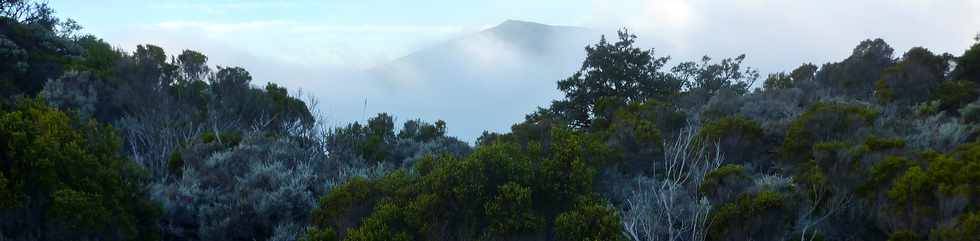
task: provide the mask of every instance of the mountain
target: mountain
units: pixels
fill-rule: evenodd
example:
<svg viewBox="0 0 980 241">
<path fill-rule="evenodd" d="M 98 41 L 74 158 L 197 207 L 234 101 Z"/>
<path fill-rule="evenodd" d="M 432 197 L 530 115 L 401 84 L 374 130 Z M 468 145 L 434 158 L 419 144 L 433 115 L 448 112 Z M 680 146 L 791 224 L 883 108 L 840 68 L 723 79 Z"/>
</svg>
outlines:
<svg viewBox="0 0 980 241">
<path fill-rule="evenodd" d="M 419 118 L 429 120 L 442 119 L 448 122 L 450 134 L 472 142 L 488 127 L 492 131 L 508 131 L 511 124 L 521 121 L 525 114 L 532 112 L 537 106 L 546 106 L 560 95 L 556 88 L 556 81 L 568 77 L 580 67 L 585 54 L 584 47 L 600 38 L 599 33 L 586 28 L 549 25 L 524 21 L 508 20 L 494 27 L 429 47 L 366 71 L 362 80 L 371 86 L 372 92 L 366 96 L 366 113 L 388 112 L 404 120 Z"/>
</svg>

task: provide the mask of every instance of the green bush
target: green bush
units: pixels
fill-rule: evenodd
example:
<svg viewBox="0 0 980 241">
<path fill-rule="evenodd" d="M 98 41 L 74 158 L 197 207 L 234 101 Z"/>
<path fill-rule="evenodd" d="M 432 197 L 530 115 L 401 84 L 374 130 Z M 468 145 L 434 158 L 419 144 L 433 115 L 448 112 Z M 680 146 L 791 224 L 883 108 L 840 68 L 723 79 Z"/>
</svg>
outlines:
<svg viewBox="0 0 980 241">
<path fill-rule="evenodd" d="M 912 161 L 906 158 L 897 156 L 888 156 L 880 162 L 874 165 L 869 171 L 867 181 L 859 188 L 859 192 L 866 195 L 882 186 L 887 184 L 886 182 L 891 180 L 902 174 L 915 164 Z"/>
<path fill-rule="evenodd" d="M 743 116 L 726 116 L 715 121 L 708 123 L 702 128 L 698 134 L 699 138 L 711 144 L 717 143 L 724 152 L 726 159 L 736 162 L 747 162 L 751 158 L 757 158 L 761 152 L 765 151 L 765 147 L 761 146 L 763 143 L 764 132 L 761 126 L 756 122 Z"/>
<path fill-rule="evenodd" d="M 13 109 L 0 113 L 0 156 L 3 160 L 0 166 L 0 203 L 3 207 L 0 220 L 22 220 L 18 222 L 0 222 L 0 236 L 16 239 L 32 237 L 44 240 L 72 240 L 98 236 L 110 240 L 135 240 L 156 239 L 158 235 L 159 206 L 146 199 L 145 186 L 145 171 L 119 154 L 121 142 L 114 130 L 94 122 L 81 122 L 58 110 L 48 106 L 41 100 L 20 99 Z"/>
<path fill-rule="evenodd" d="M 762 191 L 754 194 L 748 193 L 740 195 L 734 202 L 725 204 L 712 211 L 708 218 L 708 240 L 771 240 L 788 225 L 791 217 L 785 212 L 791 208 L 787 202 L 787 197 L 783 194 L 771 191 Z"/>
<path fill-rule="evenodd" d="M 569 241 L 610 241 L 625 240 L 622 235 L 620 219 L 617 213 L 610 205 L 588 198 L 583 198 L 577 202 L 573 209 L 559 214 L 555 221 L 555 232 L 558 240 Z"/>
<path fill-rule="evenodd" d="M 940 228 L 937 233 L 939 234 L 934 236 L 938 236 L 940 240 L 953 241 L 973 241 L 980 237 L 980 212 L 976 212 L 966 213 L 960 216 L 954 224 Z"/>
<path fill-rule="evenodd" d="M 822 102 L 815 104 L 790 124 L 781 151 L 784 158 L 788 160 L 801 161 L 813 158 L 812 148 L 816 143 L 841 140 L 853 136 L 858 129 L 872 125 L 878 114 L 874 111 L 864 106 L 840 103 Z"/>
<path fill-rule="evenodd" d="M 534 213 L 532 192 L 529 188 L 514 182 L 509 182 L 498 187 L 497 195 L 492 201 L 486 204 L 485 211 L 487 216 L 491 221 L 490 227 L 492 232 L 500 234 L 525 233 L 540 229 L 543 224 L 543 219 Z"/>
<path fill-rule="evenodd" d="M 719 188 L 723 188 L 724 186 L 733 184 L 736 182 L 750 180 L 743 166 L 734 164 L 726 164 L 706 174 L 699 188 L 700 192 L 708 194 L 717 192 Z"/>
<path fill-rule="evenodd" d="M 395 171 L 375 180 L 355 179 L 332 190 L 320 200 L 320 206 L 313 211 L 313 226 L 320 230 L 336 230 L 335 238 L 347 240 L 477 240 L 495 240 L 522 237 L 538 237 L 570 226 L 564 224 L 583 222 L 598 229 L 574 229 L 585 237 L 619 237 L 619 221 L 616 212 L 607 205 L 591 204 L 578 205 L 575 201 L 589 196 L 596 202 L 593 186 L 597 167 L 605 164 L 610 152 L 604 144 L 592 136 L 567 129 L 554 128 L 549 132 L 547 145 L 531 142 L 525 146 L 510 140 L 503 139 L 484 144 L 464 159 L 457 159 L 450 156 L 429 156 L 416 163 L 414 171 Z M 548 226 L 550 220 L 562 220 L 563 225 Z M 325 236 L 320 233 L 308 233 L 310 239 L 315 235 Z"/>
<path fill-rule="evenodd" d="M 887 194 L 890 199 L 903 204 L 917 200 L 929 195 L 929 182 L 928 175 L 919 167 L 911 167 L 901 176 L 897 179 Z"/>
</svg>

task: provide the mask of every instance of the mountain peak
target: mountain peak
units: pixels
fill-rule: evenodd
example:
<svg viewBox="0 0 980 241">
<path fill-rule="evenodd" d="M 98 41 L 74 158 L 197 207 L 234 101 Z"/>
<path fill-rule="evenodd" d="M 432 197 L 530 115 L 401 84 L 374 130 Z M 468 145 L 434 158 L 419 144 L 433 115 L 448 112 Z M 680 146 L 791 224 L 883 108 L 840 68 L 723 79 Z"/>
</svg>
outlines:
<svg viewBox="0 0 980 241">
<path fill-rule="evenodd" d="M 529 25 L 548 26 L 545 24 L 535 22 L 520 20 L 510 19 L 508 19 L 496 26 L 499 27 L 518 26 L 525 25 Z"/>
<path fill-rule="evenodd" d="M 499 32 L 512 32 L 516 31 L 521 32 L 546 29 L 552 27 L 552 26 L 540 23 L 518 20 L 509 19 L 490 29 L 490 31 Z"/>
</svg>

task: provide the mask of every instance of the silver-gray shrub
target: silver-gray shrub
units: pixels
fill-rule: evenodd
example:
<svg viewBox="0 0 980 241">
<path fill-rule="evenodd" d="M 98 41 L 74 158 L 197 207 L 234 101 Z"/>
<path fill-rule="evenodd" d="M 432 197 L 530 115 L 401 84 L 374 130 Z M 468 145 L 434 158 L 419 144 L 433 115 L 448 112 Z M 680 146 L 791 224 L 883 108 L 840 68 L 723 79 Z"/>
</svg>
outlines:
<svg viewBox="0 0 980 241">
<path fill-rule="evenodd" d="M 284 227 L 302 227 L 305 223 L 310 210 L 316 205 L 316 198 L 326 192 L 329 183 L 336 182 L 335 177 L 345 176 L 338 173 L 341 169 L 337 163 L 330 163 L 315 145 L 306 145 L 286 137 L 269 136 L 259 133 L 247 134 L 238 145 L 228 147 L 220 143 L 195 143 L 180 153 L 184 164 L 179 176 L 175 175 L 151 187 L 153 198 L 162 203 L 164 208 L 163 227 L 166 238 L 186 240 L 236 240 L 253 239 L 258 240 L 291 238 L 280 233 Z"/>
</svg>

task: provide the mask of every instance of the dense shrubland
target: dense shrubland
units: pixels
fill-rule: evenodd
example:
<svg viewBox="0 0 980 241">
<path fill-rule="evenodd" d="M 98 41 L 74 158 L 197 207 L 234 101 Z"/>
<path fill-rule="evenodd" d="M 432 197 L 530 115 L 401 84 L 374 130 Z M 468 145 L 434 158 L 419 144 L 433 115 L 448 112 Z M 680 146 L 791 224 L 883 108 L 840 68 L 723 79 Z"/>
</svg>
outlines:
<svg viewBox="0 0 980 241">
<path fill-rule="evenodd" d="M 980 235 L 980 129 L 980 42 L 959 55 L 934 53 L 920 46 L 899 55 L 883 39 L 864 40 L 842 61 L 819 65 L 806 63 L 789 72 L 763 76 L 742 64 L 746 55 L 714 61 L 709 57 L 668 66 L 669 58 L 634 46 L 636 37 L 627 32 L 587 47 L 581 70 L 556 84 L 564 97 L 527 115 L 507 133 L 484 133 L 474 147 L 447 135 L 447 122 L 404 121 L 383 113 L 364 122 L 335 127 L 323 127 L 314 103 L 273 83 L 257 87 L 246 69 L 208 65 L 206 55 L 189 50 L 171 56 L 155 45 L 139 45 L 132 54 L 116 49 L 97 37 L 80 34 L 74 21 L 57 19 L 46 5 L 14 0 L 0 2 L 0 191 L 0 240 L 646 240 L 976 240 Z"/>
</svg>

